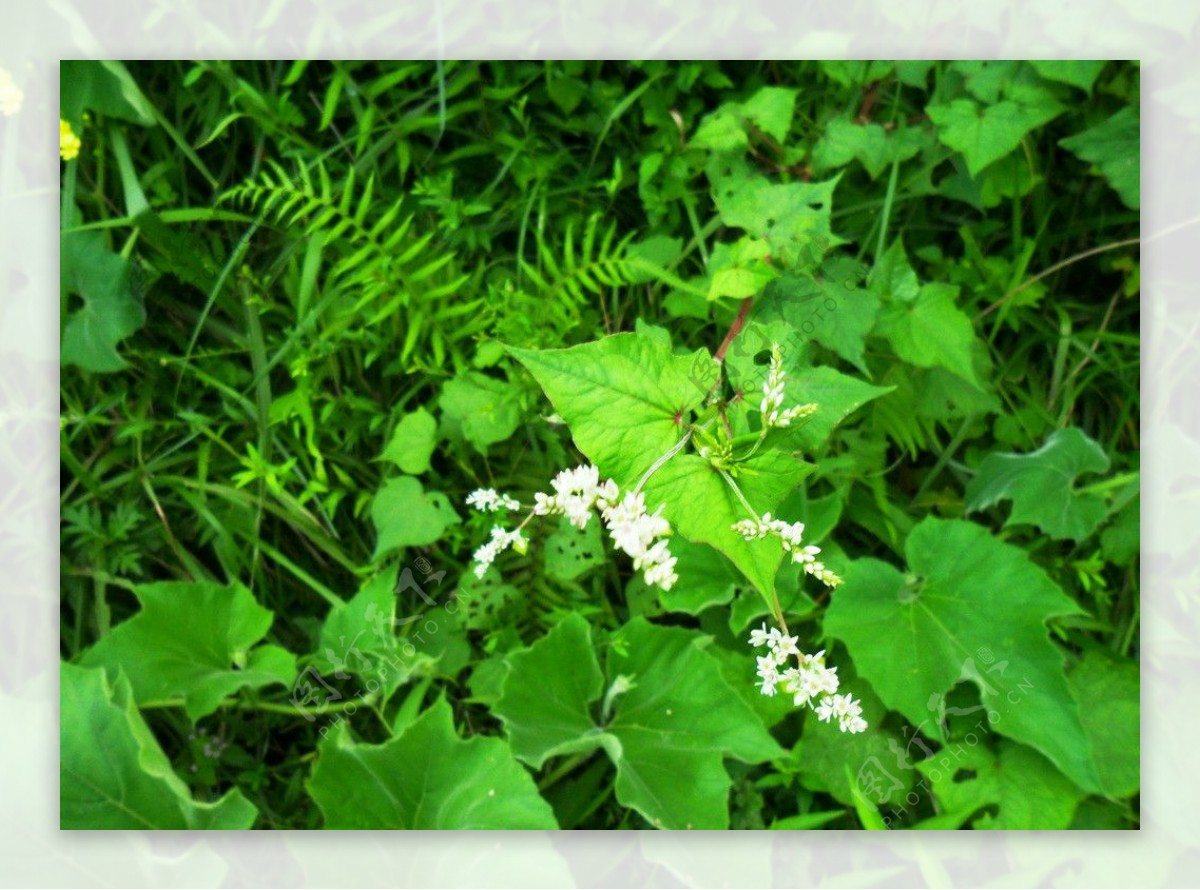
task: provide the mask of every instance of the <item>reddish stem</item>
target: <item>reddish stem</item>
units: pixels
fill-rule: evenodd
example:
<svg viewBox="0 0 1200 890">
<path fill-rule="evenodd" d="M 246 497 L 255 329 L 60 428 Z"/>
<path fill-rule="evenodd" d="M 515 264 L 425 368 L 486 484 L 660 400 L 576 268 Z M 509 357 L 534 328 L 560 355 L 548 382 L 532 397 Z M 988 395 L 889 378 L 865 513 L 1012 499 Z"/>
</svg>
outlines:
<svg viewBox="0 0 1200 890">
<path fill-rule="evenodd" d="M 732 341 L 742 329 L 752 304 L 752 298 L 748 297 L 741 302 L 738 313 L 724 339 L 713 358 L 719 363 L 722 362 Z"/>
</svg>

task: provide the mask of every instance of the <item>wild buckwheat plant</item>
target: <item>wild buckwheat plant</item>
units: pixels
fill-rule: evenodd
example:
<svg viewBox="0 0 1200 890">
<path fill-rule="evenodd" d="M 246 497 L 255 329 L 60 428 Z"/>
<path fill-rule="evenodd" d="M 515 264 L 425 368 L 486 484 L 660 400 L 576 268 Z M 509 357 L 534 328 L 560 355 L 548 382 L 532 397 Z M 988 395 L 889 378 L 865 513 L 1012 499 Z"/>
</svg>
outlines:
<svg viewBox="0 0 1200 890">
<path fill-rule="evenodd" d="M 789 404 L 783 349 L 775 343 L 756 407 L 742 398 L 720 399 L 720 375 L 708 390 L 695 394 L 663 390 L 676 362 L 662 346 L 634 335 L 618 335 L 595 343 L 556 352 L 551 369 L 544 366 L 546 353 L 513 351 L 544 387 L 562 420 L 571 427 L 579 447 L 596 461 L 561 471 L 551 481 L 550 492 L 534 492 L 530 511 L 515 528 L 494 525 L 489 541 L 474 551 L 474 573 L 481 579 L 505 550 L 527 553 L 526 528 L 536 517 L 560 516 L 582 531 L 597 513 L 616 548 L 631 558 L 646 584 L 669 592 L 679 580 L 670 545 L 674 519 L 689 540 L 710 544 L 732 559 L 763 594 L 778 626 L 752 631 L 750 645 L 769 651 L 757 659 L 760 692 L 773 697 L 782 688 L 798 707 L 810 707 L 823 722 L 835 721 L 842 732 L 858 733 L 866 728 L 858 701 L 840 693 L 836 668 L 826 667 L 824 650 L 811 655 L 800 650 L 798 637 L 789 635 L 774 586 L 774 571 L 785 556 L 801 566 L 805 574 L 834 589 L 842 580 L 818 558 L 821 548 L 803 542 L 804 524 L 773 517 L 771 510 L 754 506 L 752 498 L 774 503 L 812 467 L 791 457 L 788 436 L 820 410 L 816 403 Z M 481 488 L 469 494 L 465 503 L 479 512 L 495 514 L 523 509 L 514 496 Z M 614 477 L 602 478 L 601 466 L 617 466 L 628 479 L 639 470 L 636 483 L 624 488 Z M 656 415 L 652 424 L 645 402 L 670 406 L 670 428 Z M 658 454 L 642 446 L 639 436 L 666 444 L 668 434 L 679 438 Z M 677 407 L 680 397 L 700 410 L 694 422 L 686 419 L 689 409 Z M 721 533 L 718 516 L 733 518 Z M 591 389 L 579 382 L 594 378 L 600 385 Z M 562 364 L 571 352 L 579 357 Z"/>
</svg>

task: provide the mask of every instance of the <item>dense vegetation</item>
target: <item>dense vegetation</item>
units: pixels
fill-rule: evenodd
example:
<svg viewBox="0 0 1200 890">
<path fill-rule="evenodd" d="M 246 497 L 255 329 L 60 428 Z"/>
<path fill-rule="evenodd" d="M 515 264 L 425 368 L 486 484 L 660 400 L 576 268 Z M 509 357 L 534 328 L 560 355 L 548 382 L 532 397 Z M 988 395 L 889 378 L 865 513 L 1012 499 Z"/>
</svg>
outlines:
<svg viewBox="0 0 1200 890">
<path fill-rule="evenodd" d="M 1138 825 L 1139 435 L 1139 67 L 1129 62 L 769 62 L 67 63 L 62 75 L 62 547 L 62 827 L 1131 828 Z M 832 698 L 760 694 L 762 645 L 795 649 Z"/>
</svg>

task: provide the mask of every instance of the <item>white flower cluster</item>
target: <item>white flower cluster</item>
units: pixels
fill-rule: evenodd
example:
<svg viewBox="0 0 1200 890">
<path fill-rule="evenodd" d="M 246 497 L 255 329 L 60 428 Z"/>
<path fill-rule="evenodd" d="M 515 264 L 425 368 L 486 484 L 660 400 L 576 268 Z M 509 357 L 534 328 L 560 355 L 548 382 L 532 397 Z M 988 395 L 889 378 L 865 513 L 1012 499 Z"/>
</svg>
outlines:
<svg viewBox="0 0 1200 890">
<path fill-rule="evenodd" d="M 495 560 L 499 554 L 511 547 L 518 553 L 524 554 L 528 546 L 528 541 L 522 534 L 520 529 L 510 530 L 497 526 L 491 530 L 491 540 L 476 550 L 473 556 L 476 564 L 474 570 L 476 577 L 482 579 L 488 568 Z"/>
<path fill-rule="evenodd" d="M 619 495 L 615 480 L 609 479 L 600 485 L 598 468 L 592 465 L 582 465 L 573 469 L 560 471 L 551 482 L 555 494 L 536 493 L 535 497 L 534 514 L 539 515 L 565 515 L 575 528 L 584 529 L 591 517 L 593 508 L 598 505 L 602 511 L 615 503 Z"/>
<path fill-rule="evenodd" d="M 748 541 L 761 539 L 773 534 L 780 539 L 784 551 L 790 553 L 793 561 L 802 565 L 805 572 L 832 588 L 842 584 L 842 579 L 815 557 L 822 551 L 819 547 L 812 545 L 801 546 L 804 524 L 799 522 L 788 523 L 778 519 L 773 519 L 768 511 L 760 519 L 748 519 L 737 522 L 731 527 Z"/>
<path fill-rule="evenodd" d="M 481 512 L 497 512 L 501 510 L 511 511 L 520 510 L 520 503 L 507 494 L 499 493 L 493 488 L 474 490 L 466 499 L 466 504 Z"/>
<path fill-rule="evenodd" d="M 671 555 L 666 538 L 671 532 L 670 524 L 661 515 L 662 505 L 652 514 L 647 513 L 643 494 L 639 492 L 627 493 L 621 503 L 602 507 L 601 512 L 614 543 L 634 560 L 634 568 L 643 572 L 645 584 L 669 591 L 679 578 L 674 569 L 677 559 Z"/>
<path fill-rule="evenodd" d="M 609 479 L 601 483 L 598 468 L 590 464 L 559 472 L 552 481 L 553 494 L 535 493 L 533 516 L 565 516 L 578 530 L 586 528 L 594 510 L 598 510 L 616 546 L 633 559 L 635 569 L 641 571 L 646 584 L 670 590 L 679 578 L 674 569 L 677 559 L 671 555 L 667 538 L 671 532 L 670 524 L 662 516 L 661 506 L 652 514 L 647 512 L 642 492 L 627 492 L 622 500 L 616 481 Z M 498 527 L 492 530 L 492 540 L 475 552 L 475 574 L 481 578 L 496 557 L 510 546 L 524 554 L 527 543 L 518 530 L 510 532 Z M 472 493 L 467 500 L 468 504 L 482 511 L 519 508 L 519 502 L 489 489 L 482 489 Z"/>
<path fill-rule="evenodd" d="M 797 405 L 782 411 L 785 394 L 786 375 L 783 368 L 781 347 L 777 344 L 772 346 L 770 366 L 767 379 L 763 386 L 763 395 L 760 406 L 764 429 L 773 427 L 786 428 L 795 420 L 812 415 L 819 407 L 813 403 Z"/>
<path fill-rule="evenodd" d="M 861 704 L 848 694 L 837 694 L 839 682 L 835 668 L 825 667 L 823 649 L 814 655 L 804 653 L 798 649 L 798 637 L 789 636 L 776 628 L 768 629 L 765 623 L 758 629 L 752 630 L 749 641 L 756 648 L 767 646 L 769 655 L 757 657 L 760 692 L 767 696 L 775 696 L 778 686 L 792 696 L 796 707 L 813 706 L 818 718 L 825 723 L 836 717 L 841 732 L 858 733 L 867 729 L 867 723 L 861 716 Z M 785 667 L 794 655 L 797 666 Z"/>
</svg>

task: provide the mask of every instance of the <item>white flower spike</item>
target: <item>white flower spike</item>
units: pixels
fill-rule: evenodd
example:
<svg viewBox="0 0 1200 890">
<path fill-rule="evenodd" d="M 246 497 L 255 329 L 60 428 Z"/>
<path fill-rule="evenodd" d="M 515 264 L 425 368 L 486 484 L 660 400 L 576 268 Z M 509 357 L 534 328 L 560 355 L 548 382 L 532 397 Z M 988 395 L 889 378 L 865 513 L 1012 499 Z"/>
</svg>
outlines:
<svg viewBox="0 0 1200 890">
<path fill-rule="evenodd" d="M 481 512 L 489 512 L 494 513 L 502 510 L 513 511 L 521 509 L 520 503 L 507 494 L 499 493 L 494 489 L 479 489 L 469 494 L 465 501 L 467 505 Z"/>
<path fill-rule="evenodd" d="M 789 636 L 776 628 L 770 628 L 764 623 L 760 628 L 751 630 L 749 643 L 756 648 L 768 647 L 768 655 L 756 657 L 760 692 L 768 697 L 777 694 L 777 686 L 792 695 L 795 707 L 811 707 L 821 721 L 827 722 L 836 717 L 840 731 L 854 734 L 865 730 L 868 724 L 861 716 L 861 704 L 848 694 L 838 694 L 839 682 L 836 668 L 828 668 L 825 664 L 823 650 L 811 655 L 798 650 L 798 637 Z M 785 667 L 793 656 L 797 666 Z"/>
<path fill-rule="evenodd" d="M 763 396 L 759 406 L 764 428 L 786 428 L 795 420 L 810 416 L 817 411 L 818 406 L 813 403 L 793 406 L 785 410 L 782 408 L 785 397 L 786 374 L 783 368 L 782 353 L 779 344 L 773 344 L 768 376 L 763 386 Z"/>
<path fill-rule="evenodd" d="M 757 519 L 746 519 L 733 524 L 732 528 L 748 541 L 758 540 L 768 536 L 778 537 L 784 551 L 791 554 L 793 562 L 801 564 L 806 573 L 813 576 L 829 587 L 835 588 L 843 582 L 840 576 L 830 570 L 820 561 L 815 558 L 820 552 L 820 548 L 812 545 L 801 546 L 804 529 L 804 523 L 787 523 L 781 520 L 773 519 L 769 512 Z"/>
</svg>

